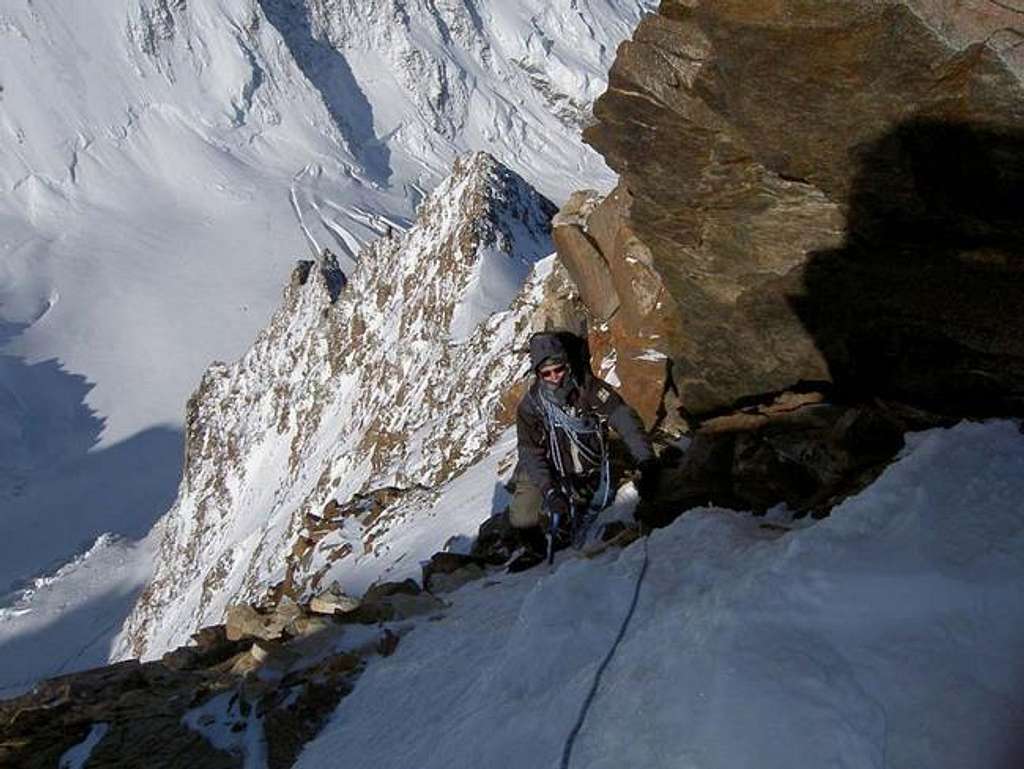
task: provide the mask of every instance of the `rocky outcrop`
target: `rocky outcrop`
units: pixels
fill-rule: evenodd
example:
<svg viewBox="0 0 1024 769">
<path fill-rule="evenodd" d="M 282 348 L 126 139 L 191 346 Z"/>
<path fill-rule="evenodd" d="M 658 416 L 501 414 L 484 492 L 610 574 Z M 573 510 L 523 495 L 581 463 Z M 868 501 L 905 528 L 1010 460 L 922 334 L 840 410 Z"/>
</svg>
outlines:
<svg viewBox="0 0 1024 769">
<path fill-rule="evenodd" d="M 449 552 L 436 553 L 423 567 L 422 578 L 424 588 L 434 593 L 441 593 L 454 591 L 463 585 L 483 577 L 485 572 L 486 561 L 476 557 Z"/>
<path fill-rule="evenodd" d="M 62 756 L 77 745 L 89 767 L 198 767 L 214 769 L 256 765 L 282 769 L 293 766 L 301 747 L 314 737 L 343 696 L 350 692 L 369 657 L 393 655 L 403 634 L 413 629 L 412 618 L 440 621 L 447 605 L 412 581 L 375 583 L 361 598 L 350 598 L 328 617 L 317 613 L 317 598 L 323 604 L 338 598 L 329 590 L 303 606 L 286 597 L 266 608 L 237 603 L 228 609 L 225 625 L 205 627 L 192 636 L 192 643 L 168 652 L 158 661 L 143 663 L 133 660 L 44 681 L 25 695 L 0 703 L 0 766 L 47 769 L 57 766 Z M 452 569 L 449 578 L 478 579 L 485 573 L 479 567 L 471 576 Z M 434 557 L 441 565 L 451 559 L 443 552 Z"/>
<path fill-rule="evenodd" d="M 621 187 L 602 199 L 595 191 L 582 191 L 574 194 L 553 220 L 553 236 L 560 259 L 577 286 L 589 315 L 589 346 L 595 372 L 618 388 L 623 396 L 638 412 L 648 428 L 661 425 L 667 413 L 664 404 L 665 395 L 673 391 L 666 351 L 672 349 L 672 337 L 678 333 L 679 317 L 675 302 L 652 263 L 650 251 L 635 235 L 627 218 L 631 197 Z"/>
<path fill-rule="evenodd" d="M 29 694 L 0 703 L 0 765 L 25 769 L 49 769 L 70 764 L 59 760 L 77 746 L 79 764 L 95 768 L 118 767 L 237 769 L 262 756 L 266 769 L 286 769 L 293 765 L 303 745 L 315 735 L 358 676 L 368 655 L 394 651 L 394 638 L 381 636 L 379 643 L 356 651 L 330 652 L 328 643 L 318 660 L 283 646 L 259 648 L 250 641 L 241 648 L 227 641 L 221 628 L 207 628 L 197 637 L 198 645 L 178 649 L 161 661 L 140 664 L 134 660 L 41 682 Z M 277 669 L 262 678 L 244 673 L 277 664 Z"/>
<path fill-rule="evenodd" d="M 656 496 L 640 504 L 636 516 L 651 526 L 665 525 L 690 508 L 712 505 L 761 515 L 778 506 L 784 506 L 785 517 L 824 517 L 836 504 L 867 486 L 881 473 L 904 444 L 904 433 L 912 428 L 934 423 L 934 417 L 872 404 L 852 406 L 824 402 L 819 394 L 788 394 L 772 404 L 746 409 L 707 421 L 695 431 L 683 452 L 673 447 L 662 453 L 662 471 Z"/>
<path fill-rule="evenodd" d="M 391 544 L 403 520 L 430 514 L 443 486 L 489 453 L 509 424 L 508 401 L 529 368 L 524 348 L 530 333 L 549 324 L 570 323 L 575 312 L 564 271 L 551 260 L 550 218 L 556 209 L 519 177 L 483 152 L 457 162 L 450 177 L 421 204 L 417 224 L 409 232 L 376 241 L 361 254 L 359 265 L 344 283 L 326 255 L 315 265 L 301 263 L 285 292 L 283 305 L 240 362 L 211 366 L 187 406 L 185 474 L 177 503 L 159 525 L 162 537 L 156 572 L 128 622 L 120 655 L 147 656 L 178 645 L 197 628 L 222 621 L 229 603 L 259 603 L 286 595 L 303 602 L 337 579 L 346 592 L 359 592 L 390 570 L 389 578 L 418 575 L 418 564 L 458 531 L 437 530 L 437 542 L 423 537 L 414 553 Z"/>
<path fill-rule="evenodd" d="M 914 0 L 840 0 L 835 3 L 665 0 L 657 14 L 645 19 L 621 49 L 585 137 L 620 175 L 620 187 L 605 203 L 586 202 L 592 213 L 565 212 L 589 223 L 555 236 L 567 264 L 589 263 L 591 270 L 570 269 L 595 289 L 614 282 L 617 296 L 593 304 L 594 313 L 635 333 L 649 322 L 629 296 L 650 297 L 651 289 L 631 290 L 615 278 L 617 265 L 652 264 L 671 303 L 672 327 L 661 334 L 683 410 L 699 419 L 812 382 L 854 399 L 877 395 L 955 414 L 1019 413 L 1024 402 L 1024 231 L 1019 206 L 1024 197 L 1024 94 L 1020 49 L 1024 17 L 998 4 L 953 4 Z M 618 210 L 611 237 L 596 222 L 601 206 Z"/>
</svg>

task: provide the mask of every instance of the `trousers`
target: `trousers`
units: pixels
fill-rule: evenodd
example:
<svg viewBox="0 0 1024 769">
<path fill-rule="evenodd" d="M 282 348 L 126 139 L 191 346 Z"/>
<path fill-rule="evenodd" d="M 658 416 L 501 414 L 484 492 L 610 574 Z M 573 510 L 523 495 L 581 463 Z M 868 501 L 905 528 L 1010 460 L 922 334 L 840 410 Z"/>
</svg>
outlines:
<svg viewBox="0 0 1024 769">
<path fill-rule="evenodd" d="M 548 515 L 544 507 L 544 500 L 539 488 L 534 484 L 524 470 L 520 469 L 515 474 L 515 488 L 509 508 L 509 521 L 514 529 L 526 529 L 538 526 L 548 526 Z M 593 486 L 584 486 L 584 492 L 578 492 L 573 495 L 579 510 L 591 504 L 593 497 Z"/>
<path fill-rule="evenodd" d="M 538 526 L 547 521 L 543 509 L 543 497 L 539 489 L 530 479 L 525 471 L 519 470 L 515 477 L 515 488 L 509 509 L 509 520 L 513 528 L 520 529 L 526 529 Z"/>
</svg>

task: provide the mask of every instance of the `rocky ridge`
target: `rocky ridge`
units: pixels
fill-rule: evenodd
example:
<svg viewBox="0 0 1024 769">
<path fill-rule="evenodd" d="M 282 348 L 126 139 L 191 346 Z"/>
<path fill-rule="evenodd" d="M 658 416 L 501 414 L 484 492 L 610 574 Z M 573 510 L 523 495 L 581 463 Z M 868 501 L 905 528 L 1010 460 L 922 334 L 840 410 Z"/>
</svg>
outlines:
<svg viewBox="0 0 1024 769">
<path fill-rule="evenodd" d="M 301 599 L 322 583 L 340 579 L 347 589 L 362 589 L 406 553 L 388 553 L 384 535 L 400 517 L 421 514 L 439 497 L 438 487 L 486 455 L 509 420 L 501 401 L 529 366 L 520 350 L 535 325 L 565 324 L 572 295 L 564 276 L 550 261 L 533 268 L 550 251 L 549 220 L 554 208 L 514 174 L 483 153 L 457 163 L 450 178 L 421 206 L 418 224 L 408 232 L 377 241 L 367 249 L 347 283 L 329 256 L 299 266 L 285 292 L 283 305 L 251 349 L 236 365 L 212 365 L 188 404 L 186 463 L 178 501 L 160 524 L 161 545 L 157 570 L 127 624 L 121 654 L 148 657 L 184 642 L 189 633 L 220 620 L 229 602 L 262 600 L 272 585 Z M 381 503 L 372 515 L 333 515 L 358 495 L 374 494 Z M 440 548 L 442 540 L 424 546 L 423 558 Z M 471 535 L 486 511 L 474 511 Z M 411 555 L 405 569 L 418 569 Z"/>
</svg>

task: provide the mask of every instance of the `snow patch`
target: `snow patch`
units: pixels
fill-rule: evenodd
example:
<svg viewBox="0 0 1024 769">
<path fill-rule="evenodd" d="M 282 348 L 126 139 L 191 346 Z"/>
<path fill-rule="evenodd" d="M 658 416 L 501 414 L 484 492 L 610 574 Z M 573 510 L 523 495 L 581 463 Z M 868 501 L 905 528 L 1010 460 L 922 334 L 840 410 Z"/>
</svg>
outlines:
<svg viewBox="0 0 1024 769">
<path fill-rule="evenodd" d="M 109 728 L 109 723 L 97 723 L 92 725 L 87 736 L 83 741 L 68 749 L 60 758 L 58 764 L 58 769 L 84 769 L 87 764 L 93 750 L 108 732 Z"/>
<path fill-rule="evenodd" d="M 666 360 L 667 356 L 663 352 L 650 348 L 648 348 L 634 358 L 637 360 L 652 361 L 659 361 Z"/>
<path fill-rule="evenodd" d="M 507 308 L 522 286 L 531 268 L 531 263 L 494 249 L 488 249 L 480 254 L 471 274 L 468 286 L 453 311 L 448 337 L 456 343 L 465 341 L 480 324 L 494 313 Z"/>
<path fill-rule="evenodd" d="M 216 696 L 185 714 L 182 719 L 183 725 L 200 734 L 215 748 L 243 757 L 242 769 L 267 769 L 267 747 L 261 718 L 256 715 L 254 706 L 244 702 L 238 691 L 228 691 Z"/>
<path fill-rule="evenodd" d="M 600 363 L 598 369 L 598 376 L 612 386 L 617 387 L 621 387 L 621 381 L 617 373 L 617 351 L 613 351 L 604 357 Z"/>
</svg>

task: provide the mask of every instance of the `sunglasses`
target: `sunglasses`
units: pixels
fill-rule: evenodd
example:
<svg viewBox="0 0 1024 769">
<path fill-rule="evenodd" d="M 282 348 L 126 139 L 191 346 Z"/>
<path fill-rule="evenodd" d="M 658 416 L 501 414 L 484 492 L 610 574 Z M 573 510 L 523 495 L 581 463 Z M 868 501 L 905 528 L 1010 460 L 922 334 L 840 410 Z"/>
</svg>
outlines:
<svg viewBox="0 0 1024 769">
<path fill-rule="evenodd" d="M 562 375 L 567 369 L 567 367 L 564 363 L 556 366 L 540 369 L 538 372 L 539 376 L 544 379 L 555 379 Z"/>
</svg>

